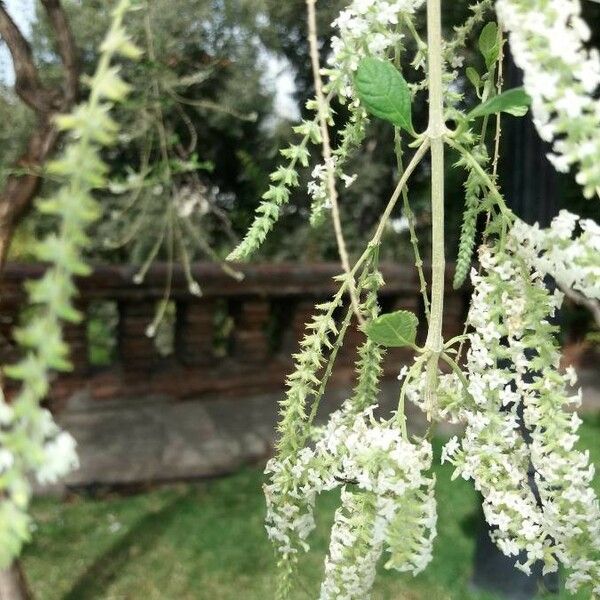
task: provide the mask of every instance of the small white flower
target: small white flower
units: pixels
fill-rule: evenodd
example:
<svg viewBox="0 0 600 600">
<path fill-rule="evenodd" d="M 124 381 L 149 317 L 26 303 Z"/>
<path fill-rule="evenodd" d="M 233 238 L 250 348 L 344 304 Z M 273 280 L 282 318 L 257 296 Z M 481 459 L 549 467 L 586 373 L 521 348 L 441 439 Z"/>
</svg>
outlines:
<svg viewBox="0 0 600 600">
<path fill-rule="evenodd" d="M 397 378 L 399 381 L 403 381 L 407 374 L 409 370 L 408 366 L 404 365 L 401 369 L 397 377 Z"/>
<path fill-rule="evenodd" d="M 53 483 L 69 472 L 78 468 L 79 464 L 78 458 L 76 452 L 76 443 L 73 437 L 66 432 L 61 432 L 45 444 L 44 449 L 45 454 L 43 463 L 36 473 L 38 481 L 42 484 Z"/>
</svg>

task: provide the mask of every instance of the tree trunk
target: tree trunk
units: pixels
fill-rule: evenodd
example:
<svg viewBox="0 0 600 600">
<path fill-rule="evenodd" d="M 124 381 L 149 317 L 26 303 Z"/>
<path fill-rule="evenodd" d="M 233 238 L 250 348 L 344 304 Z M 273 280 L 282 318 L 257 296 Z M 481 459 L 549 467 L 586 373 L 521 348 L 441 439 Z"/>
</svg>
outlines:
<svg viewBox="0 0 600 600">
<path fill-rule="evenodd" d="M 29 591 L 23 571 L 18 561 L 15 561 L 12 566 L 5 570 L 0 570 L 0 600 L 31 600 L 32 597 Z"/>
<path fill-rule="evenodd" d="M 31 46 L 5 7 L 4 3 L 0 0 L 0 36 L 10 52 L 15 74 L 15 93 L 37 116 L 37 125 L 30 137 L 26 150 L 14 166 L 17 172 L 8 177 L 0 194 L 0 272 L 4 264 L 15 229 L 32 204 L 40 186 L 43 167 L 56 147 L 59 136 L 53 121 L 55 115 L 71 111 L 77 97 L 79 73 L 75 43 L 67 16 L 59 0 L 41 0 L 55 37 L 54 42 L 62 63 L 64 74 L 63 85 L 50 88 L 43 82 L 35 62 Z"/>
</svg>

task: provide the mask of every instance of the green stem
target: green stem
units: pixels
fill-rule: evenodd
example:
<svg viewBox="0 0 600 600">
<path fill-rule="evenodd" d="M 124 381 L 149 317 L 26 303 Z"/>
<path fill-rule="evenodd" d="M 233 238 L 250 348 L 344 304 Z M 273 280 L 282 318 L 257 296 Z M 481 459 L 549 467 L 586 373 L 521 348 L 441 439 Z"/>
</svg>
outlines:
<svg viewBox="0 0 600 600">
<path fill-rule="evenodd" d="M 482 103 L 486 102 L 495 92 L 496 85 L 495 78 L 495 65 L 493 65 L 489 73 L 489 77 L 485 84 L 483 94 L 481 99 Z M 489 120 L 489 115 L 485 115 L 483 119 L 481 133 L 481 140 L 484 141 L 486 137 Z"/>
<path fill-rule="evenodd" d="M 451 367 L 452 371 L 456 374 L 464 388 L 468 394 L 468 380 L 459 366 L 448 354 L 442 352 L 441 358 L 447 365 Z"/>
<path fill-rule="evenodd" d="M 429 122 L 427 134 L 431 144 L 431 200 L 432 222 L 432 263 L 431 308 L 428 334 L 425 347 L 432 354 L 427 366 L 428 382 L 426 393 L 426 403 L 431 409 L 434 405 L 437 385 L 439 356 L 443 350 L 442 326 L 444 305 L 445 271 L 444 206 L 444 137 L 447 133 L 444 118 L 442 55 L 443 43 L 441 23 L 441 0 L 428 0 L 427 5 L 429 104 Z"/>
<path fill-rule="evenodd" d="M 465 334 L 461 334 L 463 335 L 456 336 L 445 342 L 444 348 L 447 349 L 451 348 L 454 345 L 459 342 L 466 340 L 468 336 Z"/>
<path fill-rule="evenodd" d="M 430 307 L 427 291 L 427 285 L 423 268 L 423 262 L 419 248 L 419 242 L 416 230 L 416 220 L 409 201 L 407 186 L 402 189 L 403 207 L 403 212 L 408 222 L 410 239 L 412 245 L 415 262 L 420 284 L 420 289 L 423 300 L 426 319 L 429 323 Z M 395 149 L 397 161 L 397 166 L 400 177 L 404 173 L 403 154 L 402 143 L 400 129 L 396 127 L 395 132 Z"/>
<path fill-rule="evenodd" d="M 444 216 L 444 136 L 446 132 L 444 118 L 442 65 L 441 0 L 428 0 L 427 7 L 429 75 L 429 123 L 427 132 L 431 145 L 431 199 L 432 221 L 432 274 L 430 323 L 426 346 L 431 352 L 439 353 L 443 350 L 442 331 L 442 322 L 444 302 L 445 267 Z"/>
<path fill-rule="evenodd" d="M 507 207 L 504 198 L 491 178 L 481 166 L 472 154 L 468 150 L 458 143 L 447 137 L 445 142 L 460 153 L 469 163 L 485 183 L 494 199 L 503 216 L 511 223 L 514 219 L 514 215 L 511 210 Z"/>
<path fill-rule="evenodd" d="M 417 377 L 422 368 L 423 363 L 426 359 L 425 355 L 418 358 L 409 370 L 401 387 L 397 411 L 396 418 L 400 425 L 404 439 L 408 440 L 407 421 L 405 410 L 405 399 L 409 382 L 413 380 L 416 375 Z"/>
</svg>

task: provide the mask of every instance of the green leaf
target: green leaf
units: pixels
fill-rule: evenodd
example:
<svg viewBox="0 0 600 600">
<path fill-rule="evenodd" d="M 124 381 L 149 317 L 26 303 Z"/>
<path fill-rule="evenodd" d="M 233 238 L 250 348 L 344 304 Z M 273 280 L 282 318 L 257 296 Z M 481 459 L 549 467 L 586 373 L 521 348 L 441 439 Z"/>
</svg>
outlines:
<svg viewBox="0 0 600 600">
<path fill-rule="evenodd" d="M 481 83 L 481 79 L 480 75 L 477 70 L 472 67 L 467 67 L 466 71 L 466 75 L 469 80 L 476 89 L 479 90 Z"/>
<path fill-rule="evenodd" d="M 414 345 L 416 337 L 418 323 L 418 319 L 412 312 L 401 310 L 396 312 L 383 315 L 379 317 L 367 325 L 366 330 L 367 336 L 373 341 L 381 345 L 388 347 L 401 347 Z"/>
<path fill-rule="evenodd" d="M 491 22 L 486 24 L 481 33 L 479 40 L 479 48 L 485 60 L 487 68 L 490 69 L 500 56 L 500 49 L 498 32 L 498 28 L 496 22 Z"/>
<path fill-rule="evenodd" d="M 390 122 L 399 127 L 413 133 L 411 106 L 411 94 L 407 82 L 396 68 L 389 61 L 368 57 L 361 60 L 355 78 L 355 84 L 359 98 L 367 111 L 377 117 Z"/>
<path fill-rule="evenodd" d="M 531 99 L 523 88 L 514 88 L 491 98 L 485 102 L 476 107 L 467 115 L 469 120 L 484 116 L 503 112 L 517 116 L 522 116 L 526 114 L 531 101 Z"/>
</svg>

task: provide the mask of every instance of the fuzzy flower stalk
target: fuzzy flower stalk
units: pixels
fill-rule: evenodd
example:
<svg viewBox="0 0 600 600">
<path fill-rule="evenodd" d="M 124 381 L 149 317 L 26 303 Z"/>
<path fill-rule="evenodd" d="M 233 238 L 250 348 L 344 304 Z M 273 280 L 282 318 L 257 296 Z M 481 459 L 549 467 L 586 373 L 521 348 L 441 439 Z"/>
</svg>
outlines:
<svg viewBox="0 0 600 600">
<path fill-rule="evenodd" d="M 497 0 L 496 5 L 499 18 L 509 33 L 511 49 L 516 63 L 524 72 L 524 85 L 532 100 L 532 108 L 537 129 L 543 139 L 553 144 L 553 152 L 548 156 L 559 172 L 576 171 L 576 179 L 587 197 L 600 196 L 600 105 L 597 94 L 600 87 L 600 52 L 587 46 L 591 35 L 590 28 L 581 16 L 580 0 Z"/>
<path fill-rule="evenodd" d="M 313 511 L 317 495 L 337 487 L 342 487 L 342 504 L 336 513 L 321 591 L 320 599 L 359 598 L 369 597 L 378 562 L 385 552 L 388 556 L 386 568 L 417 574 L 425 568 L 432 558 L 432 546 L 436 533 L 437 512 L 433 492 L 434 479 L 427 474 L 431 467 L 432 453 L 430 444 L 425 441 L 414 443 L 405 439 L 394 421 L 384 422 L 373 418 L 373 406 L 356 415 L 352 400 L 333 414 L 324 429 L 315 431 L 315 442 L 302 450 L 293 458 L 271 460 L 266 469 L 271 481 L 265 486 L 267 501 L 267 531 L 281 556 L 282 564 L 292 565 L 297 560 L 297 553 L 310 549 L 306 539 L 315 526 Z"/>
<path fill-rule="evenodd" d="M 346 188 L 353 184 L 354 176 L 343 171 L 347 163 L 364 140 L 368 116 L 357 95 L 352 82 L 361 59 L 367 57 L 386 58 L 406 35 L 400 31 L 400 26 L 408 21 L 413 27 L 416 12 L 425 4 L 425 0 L 352 0 L 332 24 L 335 32 L 331 42 L 331 52 L 326 65 L 321 72 L 326 78 L 323 90 L 326 96 L 326 107 L 315 98 L 307 103 L 307 108 L 315 113 L 314 118 L 305 120 L 293 129 L 301 139 L 280 152 L 286 160 L 271 175 L 271 185 L 263 196 L 254 221 L 240 244 L 227 258 L 232 261 L 247 260 L 258 250 L 283 213 L 284 208 L 290 200 L 293 190 L 299 186 L 299 169 L 309 165 L 311 155 L 310 144 L 320 146 L 323 141 L 319 125 L 324 112 L 328 123 L 333 124 L 334 114 L 330 104 L 333 97 L 348 107 L 349 119 L 339 131 L 340 145 L 332 150 L 332 156 L 314 167 L 308 190 L 312 203 L 310 220 L 313 226 L 322 224 L 331 205 L 330 193 L 325 175 L 330 169 Z"/>
<path fill-rule="evenodd" d="M 39 211 L 58 217 L 59 232 L 49 234 L 35 245 L 36 259 L 50 265 L 41 279 L 27 283 L 28 301 L 33 310 L 25 325 L 14 332 L 23 352 L 23 358 L 17 364 L 4 368 L 7 375 L 22 382 L 19 391 L 10 403 L 0 397 L 0 569 L 8 566 L 30 536 L 31 520 L 27 513 L 31 492 L 29 476 L 33 475 L 40 484 L 53 483 L 78 466 L 75 440 L 57 426 L 49 412 L 39 406 L 49 389 L 50 370 L 66 371 L 70 369 L 67 346 L 63 339 L 62 322 L 79 322 L 81 317 L 74 305 L 75 290 L 73 278 L 90 272 L 83 255 L 90 242 L 85 231 L 99 216 L 100 208 L 92 196 L 93 190 L 106 184 L 107 167 L 100 157 L 100 150 L 115 141 L 119 128 L 109 115 L 113 105 L 126 97 L 129 87 L 119 76 L 119 67 L 110 65 L 117 55 L 135 59 L 140 55 L 123 28 L 123 19 L 130 6 L 130 0 L 121 0 L 113 11 L 112 24 L 102 45 L 99 63 L 95 73 L 88 82 L 90 90 L 89 100 L 77 107 L 72 114 L 59 117 L 56 125 L 70 135 L 62 156 L 49 166 L 49 172 L 62 183 L 53 196 L 38 203 Z"/>
<path fill-rule="evenodd" d="M 473 481 L 483 496 L 486 519 L 494 527 L 492 538 L 506 555 L 526 557 L 516 565 L 529 574 L 533 564 L 542 561 L 545 572 L 556 571 L 560 563 L 568 570 L 567 589 L 573 592 L 583 587 L 600 593 L 600 507 L 591 485 L 594 473 L 588 454 L 577 449 L 579 418 L 572 409 L 581 403 L 581 394 L 569 392 L 575 381 L 574 369 L 560 370 L 560 354 L 556 338 L 557 329 L 552 322 L 563 298 L 561 291 L 550 292 L 544 282 L 544 276 L 521 257 L 520 225 L 503 248 L 484 246 L 480 249 L 481 274 L 473 273 L 474 298 L 468 321 L 473 328 L 467 362 L 468 393 L 459 413 L 467 425 L 463 440 L 452 439 L 444 448 L 443 459 L 455 464 L 456 474 Z"/>
<path fill-rule="evenodd" d="M 524 117 L 532 100 L 535 120 L 545 139 L 554 142 L 552 160 L 559 169 L 574 168 L 587 196 L 596 192 L 600 178 L 597 159 L 600 128 L 598 105 L 593 99 L 598 82 L 597 56 L 583 45 L 588 34 L 574 0 L 497 0 L 498 11 L 511 36 L 515 57 L 526 73 L 526 89 L 502 90 L 503 34 L 495 22 L 482 25 L 478 45 L 487 70 L 482 74 L 472 67 L 466 73 L 481 102 L 468 112 L 461 109 L 462 94 L 454 83 L 463 58 L 459 51 L 493 4 L 488 0 L 474 4 L 469 18 L 446 43 L 442 37 L 442 0 L 351 0 L 333 24 L 335 31 L 325 69 L 318 69 L 315 0 L 308 0 L 310 42 L 317 98 L 308 105 L 318 116 L 297 126 L 304 140 L 282 152 L 288 163 L 278 169 L 258 211 L 258 217 L 232 258 L 246 258 L 260 246 L 300 181 L 297 166 L 310 164 L 309 142 L 323 145 L 323 161 L 315 167 L 307 190 L 312 202 L 311 224 L 321 224 L 329 207 L 338 248 L 344 247 L 336 184 L 352 185 L 355 177 L 345 172 L 348 157 L 362 144 L 369 119 L 378 118 L 393 125 L 399 180 L 364 251 L 352 266 L 343 258 L 338 290 L 330 300 L 317 306 L 300 346 L 282 403 L 276 456 L 266 466 L 267 533 L 277 552 L 282 574 L 277 597 L 288 598 L 299 559 L 308 550 L 318 494 L 341 487 L 341 504 L 335 515 L 320 593 L 320 599 L 369 599 L 380 559 L 387 568 L 418 574 L 430 563 L 437 518 L 430 442 L 409 434 L 404 407 L 407 399 L 424 411 L 430 421 L 445 419 L 464 424 L 464 435 L 452 438 L 443 448 L 442 461 L 453 463 L 456 475 L 472 481 L 483 497 L 483 509 L 496 545 L 528 574 L 540 562 L 547 573 L 565 566 L 568 590 L 590 590 L 599 595 L 600 510 L 591 485 L 593 471 L 588 455 L 577 448 L 579 419 L 573 411 L 581 396 L 572 393 L 573 371 L 561 371 L 554 321 L 563 293 L 549 290 L 544 279 L 552 275 L 559 286 L 597 300 L 600 257 L 599 228 L 592 222 L 563 211 L 547 230 L 521 223 L 506 205 L 497 181 L 502 112 Z M 409 216 L 407 184 L 424 156 L 430 157 L 431 205 L 431 286 L 425 282 L 414 225 L 410 231 L 429 330 L 423 348 L 417 345 L 418 316 L 405 310 L 381 315 L 377 299 L 383 284 L 378 268 L 379 248 L 401 197 Z M 445 146 L 460 152 L 458 165 L 466 169 L 466 199 L 455 284 L 458 288 L 469 275 L 478 232 L 478 216 L 485 215 L 487 224 L 479 254 L 480 269 L 472 272 L 473 295 L 465 335 L 442 339 L 446 277 L 444 176 L 446 172 Z M 365 340 L 359 347 L 355 391 L 321 428 L 315 424 L 318 408 L 353 315 L 338 319 L 347 292 Z M 402 369 L 398 407 L 391 417 L 375 416 L 385 347 L 407 347 L 415 351 L 413 365 Z M 417 92 L 429 93 L 429 122 L 423 134 L 416 132 L 411 105 Z M 402 73 L 403 54 L 411 43 L 417 48 L 411 67 L 426 76 L 409 84 Z M 427 44 L 416 29 L 418 9 L 427 5 Z M 338 125 L 331 100 L 346 106 L 347 122 Z M 404 168 L 403 159 L 405 137 L 414 152 Z M 490 119 L 496 118 L 495 139 L 486 139 Z M 464 366 L 462 348 L 469 346 Z M 337 125 L 338 136 L 328 134 Z"/>
</svg>

